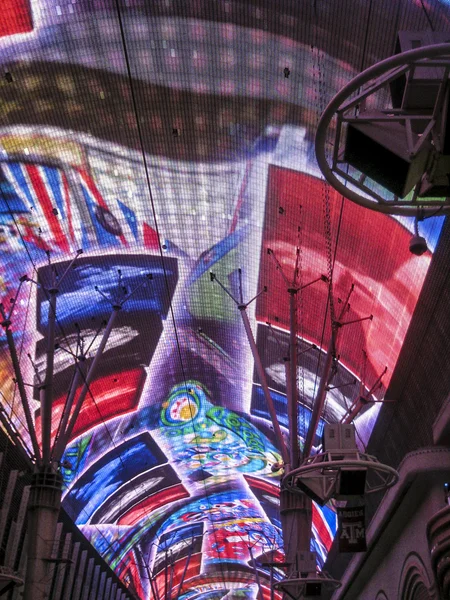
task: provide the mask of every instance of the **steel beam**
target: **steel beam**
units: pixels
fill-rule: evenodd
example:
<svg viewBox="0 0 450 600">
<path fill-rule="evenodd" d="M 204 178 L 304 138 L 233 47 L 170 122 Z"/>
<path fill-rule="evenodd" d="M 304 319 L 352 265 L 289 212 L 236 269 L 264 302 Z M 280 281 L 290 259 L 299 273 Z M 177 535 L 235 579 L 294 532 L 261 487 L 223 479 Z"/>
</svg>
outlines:
<svg viewBox="0 0 450 600">
<path fill-rule="evenodd" d="M 46 359 L 46 370 L 44 383 L 40 388 L 41 425 L 42 447 L 42 459 L 44 465 L 48 465 L 50 461 L 51 435 L 52 413 L 54 362 L 56 313 L 57 296 L 58 290 L 52 287 L 48 292 L 49 307 L 48 312 L 47 344 Z"/>
<path fill-rule="evenodd" d="M 298 423 L 298 400 L 297 377 L 297 314 L 296 310 L 297 288 L 291 288 L 288 290 L 290 299 L 290 358 L 289 362 L 290 378 L 290 384 L 288 387 L 288 411 L 290 442 L 290 469 L 294 469 L 298 466 L 299 462 Z"/>
<path fill-rule="evenodd" d="M 14 372 L 15 379 L 17 384 L 22 405 L 33 449 L 37 464 L 41 463 L 41 454 L 37 438 L 29 404 L 21 371 L 12 332 L 10 328 L 11 322 L 6 316 L 3 305 L 0 306 L 0 311 L 3 317 L 2 327 L 4 327 Z"/>
<path fill-rule="evenodd" d="M 279 423 L 277 415 L 267 382 L 265 371 L 261 361 L 253 334 L 248 316 L 246 311 L 247 305 L 242 304 L 238 306 L 254 360 L 255 366 L 261 385 L 273 425 L 276 440 L 285 464 L 289 463 L 289 456 Z"/>
<path fill-rule="evenodd" d="M 85 379 L 83 387 L 74 408 L 71 418 L 65 431 L 61 431 L 58 441 L 55 446 L 54 453 L 54 461 L 60 461 L 65 450 L 66 446 L 69 441 L 83 403 L 89 391 L 89 386 L 93 379 L 99 362 L 115 322 L 118 313 L 122 305 L 114 305 L 113 310 L 107 324 L 95 356 L 91 364 Z"/>
<path fill-rule="evenodd" d="M 306 459 L 310 455 L 314 438 L 320 419 L 323 409 L 328 388 L 330 381 L 330 376 L 334 359 L 336 355 L 336 348 L 338 333 L 336 325 L 340 325 L 345 312 L 348 306 L 350 297 L 354 289 L 353 283 L 343 305 L 340 313 L 335 322 L 332 322 L 332 329 L 331 336 L 327 352 L 324 368 L 320 381 L 316 398 L 314 402 L 312 414 L 304 446 L 303 459 Z"/>
</svg>

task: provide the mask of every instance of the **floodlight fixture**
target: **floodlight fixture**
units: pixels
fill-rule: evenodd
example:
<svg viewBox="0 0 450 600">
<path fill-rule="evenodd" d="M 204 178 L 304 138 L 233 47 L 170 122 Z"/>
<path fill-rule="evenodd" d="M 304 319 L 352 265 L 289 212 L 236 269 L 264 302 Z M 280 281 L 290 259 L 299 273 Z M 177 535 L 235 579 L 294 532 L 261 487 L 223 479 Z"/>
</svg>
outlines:
<svg viewBox="0 0 450 600">
<path fill-rule="evenodd" d="M 447 34 L 406 32 L 397 48 L 399 53 L 370 67 L 355 77 L 331 100 L 321 117 L 317 131 L 315 145 L 317 161 L 325 178 L 338 193 L 364 207 L 388 214 L 415 216 L 420 213 L 423 218 L 436 214 L 448 214 L 450 210 L 450 128 L 447 124 L 450 101 L 449 75 L 450 71 L 450 45 Z"/>
</svg>

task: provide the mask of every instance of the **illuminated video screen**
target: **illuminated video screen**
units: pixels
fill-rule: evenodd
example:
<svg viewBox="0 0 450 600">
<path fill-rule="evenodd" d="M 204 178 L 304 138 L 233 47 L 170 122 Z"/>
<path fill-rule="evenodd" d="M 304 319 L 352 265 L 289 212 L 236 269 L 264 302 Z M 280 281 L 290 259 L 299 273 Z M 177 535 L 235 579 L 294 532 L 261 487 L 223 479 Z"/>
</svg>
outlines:
<svg viewBox="0 0 450 600">
<path fill-rule="evenodd" d="M 360 446 L 368 441 L 395 366 L 439 236 L 442 218 L 429 219 L 421 225 L 430 250 L 419 258 L 408 253 L 413 221 L 396 219 L 357 207 L 326 188 L 315 162 L 313 143 L 320 108 L 318 94 L 328 99 L 358 71 L 350 50 L 330 49 L 318 31 L 319 52 L 293 14 L 249 3 L 227 2 L 120 2 L 123 31 L 119 28 L 115 1 L 7 0 L 0 26 L 0 49 L 11 80 L 0 85 L 0 300 L 8 307 L 24 274 L 37 283 L 24 283 L 10 318 L 25 380 L 38 385 L 45 375 L 49 310 L 48 290 L 81 248 L 83 253 L 68 271 L 58 290 L 51 437 L 56 440 L 76 359 L 82 349 L 91 362 L 114 306 L 126 297 L 74 427 L 62 463 L 64 506 L 69 515 L 126 585 L 141 599 L 164 597 L 170 575 L 172 597 L 182 600 L 224 597 L 271 598 L 270 581 L 282 577 L 282 568 L 263 566 L 268 553 L 281 564 L 284 556 L 279 506 L 280 451 L 237 305 L 260 294 L 247 310 L 283 434 L 288 435 L 286 371 L 283 360 L 289 349 L 289 293 L 272 255 L 276 257 L 287 279 L 293 278 L 297 254 L 302 286 L 318 279 L 298 295 L 298 339 L 299 443 L 304 441 L 331 331 L 327 282 L 332 265 L 334 309 L 339 316 L 339 355 L 313 445 L 319 445 L 324 423 L 343 420 L 359 394 L 368 394 L 368 403 L 355 421 Z M 3 407 L 25 439 L 29 439 L 11 371 L 5 335 L 0 336 L 0 387 Z M 313 505 L 312 547 L 322 568 L 336 532 L 333 507 Z M 38 438 L 42 431 L 39 394 L 29 391 Z M 349 310 L 341 310 L 353 285 Z M 75 403 L 83 386 L 82 378 L 75 390 Z M 211 271 L 230 294 L 211 279 Z M 254 582 L 257 563 L 261 588 Z"/>
</svg>

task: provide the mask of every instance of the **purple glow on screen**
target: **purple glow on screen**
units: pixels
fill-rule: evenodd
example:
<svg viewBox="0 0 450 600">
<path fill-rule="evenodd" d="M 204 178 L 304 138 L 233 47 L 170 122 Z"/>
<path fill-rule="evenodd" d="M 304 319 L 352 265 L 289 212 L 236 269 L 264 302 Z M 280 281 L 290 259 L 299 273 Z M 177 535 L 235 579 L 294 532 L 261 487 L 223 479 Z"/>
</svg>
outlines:
<svg viewBox="0 0 450 600">
<path fill-rule="evenodd" d="M 238 269 L 242 269 L 244 298 L 253 298 L 264 284 L 270 289 L 248 311 L 283 430 L 287 435 L 286 384 L 282 351 L 288 344 L 288 296 L 267 256 L 267 247 L 275 248 L 284 267 L 292 270 L 301 227 L 304 277 L 310 280 L 327 272 L 326 241 L 323 232 L 323 188 L 313 154 L 312 142 L 320 108 L 318 94 L 327 100 L 356 73 L 351 44 L 343 53 L 314 49 L 294 15 L 227 1 L 206 19 L 207 2 L 191 3 L 178 13 L 157 2 L 150 12 L 138 1 L 123 7 L 125 38 L 130 47 L 133 99 L 113 3 L 34 0 L 29 7 L 20 0 L 6 0 L 18 13 L 0 31 L 0 49 L 18 86 L 0 86 L 0 105 L 4 117 L 0 130 L 0 297 L 9 303 L 23 274 L 48 274 L 48 255 L 61 272 L 79 247 L 85 254 L 60 289 L 57 341 L 64 349 L 76 345 L 78 328 L 89 341 L 111 309 L 95 291 L 95 285 L 106 295 L 134 288 L 149 271 L 154 276 L 122 311 L 63 459 L 64 504 L 71 517 L 127 585 L 141 598 L 153 598 L 146 568 L 153 574 L 156 587 L 163 594 L 167 547 L 173 551 L 173 593 L 196 597 L 229 589 L 254 600 L 258 595 L 249 547 L 257 558 L 271 551 L 281 563 L 283 552 L 279 506 L 280 455 L 236 306 L 210 278 L 211 270 L 237 296 Z M 341 238 L 336 257 L 336 297 L 341 298 L 356 278 L 354 316 L 374 315 L 374 323 L 344 333 L 335 383 L 358 382 L 330 393 L 321 424 L 342 419 L 361 388 L 367 391 L 385 365 L 390 370 L 373 399 L 383 399 L 431 259 L 431 253 L 412 258 L 407 249 L 411 222 L 370 215 L 346 201 L 342 208 Z M 303 444 L 327 338 L 322 338 L 328 288 L 322 283 L 305 291 L 300 344 L 302 351 L 314 344 L 299 366 L 299 432 Z M 22 360 L 24 374 L 29 382 L 44 372 L 48 302 L 41 291 L 24 286 L 13 312 L 15 338 L 35 364 Z M 314 505 L 312 546 L 322 567 L 336 531 L 334 510 Z M 55 387 L 52 435 L 56 435 L 73 363 L 61 348 L 55 355 Z M 15 398 L 4 335 L 0 341 L 0 389 L 18 429 L 26 436 L 23 417 Z M 360 436 L 366 443 L 377 418 L 378 404 L 360 416 Z M 439 237 L 441 219 L 430 219 L 423 230 L 433 250 Z M 332 195 L 332 246 L 336 241 L 341 199 Z M 269 569 L 263 569 L 261 586 L 263 600 L 270 600 Z M 30 398 L 38 430 L 40 418 L 38 397 Z M 246 26 L 246 10 L 252 10 L 253 27 Z M 368 354 L 363 382 L 362 352 Z"/>
</svg>

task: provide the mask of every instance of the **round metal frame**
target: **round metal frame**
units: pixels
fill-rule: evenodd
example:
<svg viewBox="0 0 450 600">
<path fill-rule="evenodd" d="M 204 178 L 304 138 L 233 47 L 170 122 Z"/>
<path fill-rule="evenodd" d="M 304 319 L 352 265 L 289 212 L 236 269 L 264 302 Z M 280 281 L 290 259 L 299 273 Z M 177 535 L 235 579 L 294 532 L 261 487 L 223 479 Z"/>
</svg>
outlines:
<svg viewBox="0 0 450 600">
<path fill-rule="evenodd" d="M 408 139 L 412 139 L 411 133 L 413 120 L 428 121 L 416 147 L 411 143 L 408 148 L 412 156 L 429 140 L 437 141 L 435 127 L 439 111 L 448 93 L 447 85 L 450 69 L 450 43 L 427 46 L 401 53 L 381 61 L 365 70 L 349 82 L 330 102 L 321 116 L 315 139 L 315 149 L 317 161 L 324 176 L 334 189 L 348 199 L 367 208 L 388 214 L 425 217 L 437 214 L 450 214 L 450 198 L 440 199 L 418 198 L 420 182 L 416 185 L 411 198 L 401 199 L 392 194 L 392 199 L 383 197 L 364 183 L 365 176 L 354 177 L 341 167 L 345 163 L 340 155 L 340 144 L 345 124 L 353 121 L 374 123 L 385 121 L 403 122 L 406 126 Z M 444 73 L 439 88 L 434 109 L 430 115 L 419 111 L 398 109 L 382 109 L 376 117 L 355 117 L 355 112 L 365 105 L 367 99 L 399 77 L 405 76 L 419 67 L 442 67 Z M 332 159 L 330 166 L 326 150 L 329 131 L 332 123 L 336 126 Z M 357 189 L 351 189 L 344 182 Z M 347 116 L 348 111 L 352 111 L 352 115 Z"/>
<path fill-rule="evenodd" d="M 305 493 L 305 487 L 310 487 L 315 490 L 315 494 L 324 503 L 337 495 L 337 487 L 342 470 L 366 471 L 365 494 L 374 493 L 391 487 L 397 483 L 399 475 L 395 469 L 378 461 L 375 457 L 362 453 L 357 450 L 333 450 L 314 455 L 307 458 L 301 466 L 289 472 L 281 482 L 284 487 L 294 493 Z M 303 485 L 298 485 L 299 480 Z"/>
<path fill-rule="evenodd" d="M 276 582 L 272 585 L 274 589 L 285 593 L 294 600 L 298 600 L 303 597 L 305 598 L 306 586 L 308 584 L 320 584 L 329 591 L 333 591 L 342 586 L 341 582 L 332 578 L 328 573 L 321 571 L 322 572 L 308 573 L 306 577 L 289 577 Z"/>
<path fill-rule="evenodd" d="M 23 577 L 17 572 L 6 566 L 0 566 L 0 586 L 5 585 L 12 583 L 15 585 L 23 585 L 24 581 Z"/>
</svg>

